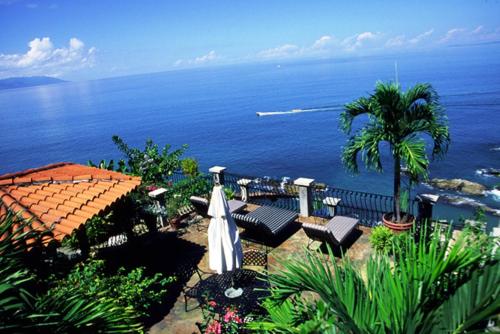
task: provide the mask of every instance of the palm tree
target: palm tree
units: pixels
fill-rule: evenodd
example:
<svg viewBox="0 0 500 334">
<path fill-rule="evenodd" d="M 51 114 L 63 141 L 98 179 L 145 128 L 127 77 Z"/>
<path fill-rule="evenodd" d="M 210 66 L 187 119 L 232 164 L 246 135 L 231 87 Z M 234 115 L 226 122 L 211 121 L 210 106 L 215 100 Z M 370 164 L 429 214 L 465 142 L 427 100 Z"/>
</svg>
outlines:
<svg viewBox="0 0 500 334">
<path fill-rule="evenodd" d="M 426 143 L 420 134 L 427 134 L 433 142 L 432 157 L 442 157 L 447 151 L 450 140 L 447 124 L 447 120 L 437 94 L 430 84 L 417 84 L 403 93 L 399 84 L 377 82 L 375 92 L 368 97 L 362 97 L 345 106 L 345 110 L 340 117 L 340 127 L 347 134 L 351 134 L 353 120 L 359 115 L 368 114 L 368 122 L 351 136 L 343 149 L 342 160 L 347 169 L 353 173 L 358 173 L 358 154 L 360 153 L 367 168 L 382 172 L 382 167 L 379 146 L 383 141 L 389 144 L 394 163 L 394 204 L 393 211 L 397 222 L 401 221 L 400 199 L 401 177 L 401 162 L 405 163 L 412 180 L 416 181 L 420 178 L 427 178 L 429 162 L 426 152 Z"/>
<path fill-rule="evenodd" d="M 412 237 L 394 245 L 395 259 L 387 255 L 375 256 L 369 259 L 363 273 L 345 257 L 340 265 L 330 250 L 328 259 L 323 253 L 307 251 L 305 258 L 296 257 L 279 261 L 276 273 L 269 275 L 272 296 L 262 304 L 269 313 L 266 317 L 249 324 L 250 328 L 259 332 L 282 333 L 321 333 L 376 334 L 391 333 L 395 334 L 430 333 L 465 333 L 482 332 L 488 319 L 500 311 L 500 251 L 493 252 L 493 246 L 486 251 L 482 248 L 484 243 L 462 235 L 455 243 L 437 232 L 430 234 L 423 230 L 416 242 Z"/>
</svg>

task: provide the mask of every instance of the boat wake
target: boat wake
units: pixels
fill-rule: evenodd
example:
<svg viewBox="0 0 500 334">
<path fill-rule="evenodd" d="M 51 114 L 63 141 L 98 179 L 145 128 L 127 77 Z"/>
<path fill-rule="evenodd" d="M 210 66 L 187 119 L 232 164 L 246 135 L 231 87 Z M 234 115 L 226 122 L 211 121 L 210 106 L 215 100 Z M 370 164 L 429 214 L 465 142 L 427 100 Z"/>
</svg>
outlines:
<svg viewBox="0 0 500 334">
<path fill-rule="evenodd" d="M 324 106 L 326 107 L 308 108 L 300 109 L 300 108 L 284 111 L 262 112 L 256 112 L 257 116 L 273 116 L 278 115 L 295 114 L 299 113 L 316 112 L 336 111 L 340 111 L 344 108 L 341 106 Z"/>
</svg>

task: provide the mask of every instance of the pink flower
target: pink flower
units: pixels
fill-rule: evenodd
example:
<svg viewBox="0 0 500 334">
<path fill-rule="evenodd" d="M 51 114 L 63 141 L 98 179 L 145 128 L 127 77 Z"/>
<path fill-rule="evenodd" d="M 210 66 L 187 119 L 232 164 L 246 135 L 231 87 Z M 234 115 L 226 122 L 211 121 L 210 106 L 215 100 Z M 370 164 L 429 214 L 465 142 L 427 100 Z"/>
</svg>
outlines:
<svg viewBox="0 0 500 334">
<path fill-rule="evenodd" d="M 231 321 L 235 315 L 236 314 L 232 311 L 228 311 L 225 315 L 224 318 L 224 322 L 226 322 L 226 323 Z"/>
<path fill-rule="evenodd" d="M 209 301 L 208 304 L 210 307 L 215 307 L 217 305 L 215 301 L 211 300 L 213 301 Z"/>
<path fill-rule="evenodd" d="M 221 334 L 222 332 L 222 328 L 220 323 L 216 320 L 215 320 L 210 324 L 209 324 L 205 332 L 205 334 Z"/>
</svg>

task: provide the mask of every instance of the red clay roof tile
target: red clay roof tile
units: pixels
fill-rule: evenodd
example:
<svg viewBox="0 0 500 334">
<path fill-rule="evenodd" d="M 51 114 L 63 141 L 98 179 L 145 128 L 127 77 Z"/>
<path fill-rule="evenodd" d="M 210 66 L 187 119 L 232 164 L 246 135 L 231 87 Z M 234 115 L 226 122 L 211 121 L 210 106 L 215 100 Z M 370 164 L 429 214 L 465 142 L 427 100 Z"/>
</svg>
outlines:
<svg viewBox="0 0 500 334">
<path fill-rule="evenodd" d="M 22 218 L 32 220 L 32 228 L 39 230 L 46 230 L 54 227 L 51 239 L 61 240 L 93 216 L 102 211 L 137 187 L 141 182 L 140 177 L 133 177 L 116 172 L 70 163 L 57 163 L 34 169 L 26 170 L 21 172 L 0 176 L 0 216 L 5 214 L 7 209 L 13 212 L 18 212 Z"/>
</svg>

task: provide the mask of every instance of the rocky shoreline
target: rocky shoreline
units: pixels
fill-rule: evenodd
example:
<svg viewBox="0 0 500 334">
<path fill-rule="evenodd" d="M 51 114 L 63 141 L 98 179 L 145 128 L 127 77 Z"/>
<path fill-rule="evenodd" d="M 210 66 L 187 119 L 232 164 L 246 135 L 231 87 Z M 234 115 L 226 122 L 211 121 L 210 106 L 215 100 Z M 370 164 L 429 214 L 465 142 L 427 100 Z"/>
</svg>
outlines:
<svg viewBox="0 0 500 334">
<path fill-rule="evenodd" d="M 459 192 L 470 195 L 479 196 L 484 196 L 487 189 L 484 185 L 474 182 L 463 179 L 447 179 L 433 178 L 427 183 L 432 187 L 443 190 L 451 190 Z"/>
<path fill-rule="evenodd" d="M 481 208 L 487 213 L 500 217 L 500 209 L 492 208 L 482 203 L 470 198 L 461 196 L 447 194 L 443 194 L 439 196 L 440 201 L 453 205 L 460 206 L 468 206 L 476 208 Z"/>
<path fill-rule="evenodd" d="M 488 206 L 480 201 L 460 195 L 461 194 L 482 197 L 498 192 L 496 188 L 490 189 L 482 184 L 463 179 L 448 179 L 434 178 L 426 183 L 430 187 L 441 190 L 450 190 L 459 193 L 459 195 L 449 194 L 439 194 L 440 200 L 446 203 L 459 206 L 468 206 L 476 208 L 481 208 L 486 212 L 500 217 L 500 209 L 496 209 Z M 500 175 L 495 173 L 500 172 L 498 169 L 489 168 L 481 170 L 481 174 L 496 177 Z"/>
</svg>

